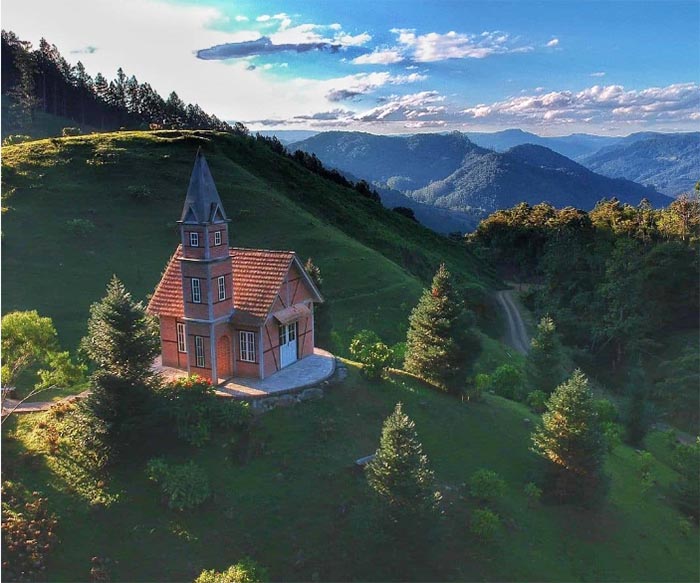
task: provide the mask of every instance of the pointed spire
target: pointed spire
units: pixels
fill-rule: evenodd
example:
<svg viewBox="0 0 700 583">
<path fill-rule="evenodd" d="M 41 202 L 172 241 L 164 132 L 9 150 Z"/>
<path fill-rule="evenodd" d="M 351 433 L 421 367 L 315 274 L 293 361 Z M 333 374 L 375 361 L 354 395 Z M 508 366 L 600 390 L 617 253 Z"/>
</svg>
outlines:
<svg viewBox="0 0 700 583">
<path fill-rule="evenodd" d="M 190 223 L 209 223 L 221 221 L 228 221 L 215 184 L 204 155 L 200 147 L 198 149 L 180 221 Z"/>
</svg>

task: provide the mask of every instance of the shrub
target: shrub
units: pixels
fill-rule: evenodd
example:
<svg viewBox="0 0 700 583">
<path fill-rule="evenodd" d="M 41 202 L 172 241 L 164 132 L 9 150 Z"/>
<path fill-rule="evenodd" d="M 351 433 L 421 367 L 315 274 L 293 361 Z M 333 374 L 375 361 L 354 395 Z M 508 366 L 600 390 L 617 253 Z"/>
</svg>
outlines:
<svg viewBox="0 0 700 583">
<path fill-rule="evenodd" d="M 533 482 L 528 482 L 524 488 L 524 492 L 528 500 L 528 505 L 531 506 L 535 505 L 540 499 L 542 494 L 542 490 Z"/>
<path fill-rule="evenodd" d="M 496 472 L 487 469 L 481 468 L 471 475 L 468 485 L 470 495 L 482 502 L 491 503 L 495 502 L 505 494 L 506 485 L 504 481 Z"/>
<path fill-rule="evenodd" d="M 377 379 L 381 377 L 386 369 L 390 366 L 394 354 L 390 348 L 380 340 L 375 332 L 367 330 L 362 330 L 354 336 L 350 344 L 349 351 L 354 358 L 363 365 L 362 372 L 365 377 L 369 379 Z"/>
<path fill-rule="evenodd" d="M 548 396 L 544 391 L 536 390 L 529 393 L 526 399 L 526 403 L 530 409 L 534 412 L 539 413 L 543 413 L 546 409 L 546 403 Z"/>
<path fill-rule="evenodd" d="M 192 461 L 182 464 L 169 464 L 162 458 L 154 458 L 148 462 L 146 472 L 149 479 L 158 483 L 170 509 L 182 510 L 195 507 L 203 503 L 210 496 L 210 488 L 208 478 L 201 468 Z"/>
<path fill-rule="evenodd" d="M 95 231 L 95 224 L 91 220 L 87 219 L 76 218 L 68 220 L 65 224 L 68 231 L 72 234 L 78 237 L 83 238 Z"/>
<path fill-rule="evenodd" d="M 680 532 L 682 536 L 686 538 L 689 537 L 692 532 L 692 522 L 686 517 L 680 517 L 678 523 L 679 532 Z"/>
<path fill-rule="evenodd" d="M 606 442 L 607 449 L 609 453 L 622 444 L 622 437 L 624 433 L 624 429 L 620 424 L 610 421 L 605 421 L 600 425 Z"/>
<path fill-rule="evenodd" d="M 38 492 L 29 493 L 21 490 L 19 485 L 7 481 L 2 484 L 2 558 L 3 576 L 8 580 L 17 581 L 32 580 L 44 570 L 47 557 L 57 541 L 55 532 L 58 522 L 55 515 L 49 513 L 47 506 L 47 499 L 40 496 Z"/>
<path fill-rule="evenodd" d="M 398 369 L 401 369 L 405 360 L 406 348 L 406 342 L 398 342 L 391 347 L 392 355 L 391 366 Z"/>
<path fill-rule="evenodd" d="M 491 386 L 495 393 L 503 397 L 514 400 L 520 400 L 523 381 L 523 376 L 519 369 L 512 365 L 504 364 L 497 368 L 491 376 Z"/>
<path fill-rule="evenodd" d="M 10 135 L 5 138 L 2 142 L 2 146 L 7 146 L 14 145 L 30 141 L 33 139 L 31 136 L 26 135 L 14 134 L 15 135 Z"/>
<path fill-rule="evenodd" d="M 77 136 L 81 135 L 82 134 L 82 130 L 78 127 L 63 127 L 61 133 L 62 137 Z"/>
<path fill-rule="evenodd" d="M 144 201 L 148 200 L 152 198 L 152 194 L 150 188 L 145 185 L 132 186 L 127 187 L 127 191 L 129 195 L 133 200 L 138 201 Z"/>
<path fill-rule="evenodd" d="M 489 375 L 483 374 L 478 374 L 472 379 L 467 379 L 465 390 L 465 395 L 468 400 L 477 402 L 482 400 L 484 392 L 487 391 L 490 385 L 490 379 Z"/>
<path fill-rule="evenodd" d="M 500 527 L 500 518 L 496 513 L 489 509 L 475 509 L 472 513 L 470 527 L 470 532 L 482 542 L 486 543 L 491 542 L 495 539 Z"/>
<path fill-rule="evenodd" d="M 618 412 L 616 407 L 609 399 L 600 399 L 595 401 L 595 409 L 598 415 L 599 421 L 603 423 L 608 422 L 615 422 L 618 418 Z"/>
<path fill-rule="evenodd" d="M 637 459 L 637 464 L 638 472 L 643 491 L 648 490 L 653 484 L 652 469 L 654 458 L 651 452 L 641 451 Z"/>
<path fill-rule="evenodd" d="M 215 397 L 214 388 L 208 380 L 193 375 L 167 383 L 158 393 L 160 400 L 160 408 L 164 416 L 172 421 L 179 438 L 191 445 L 201 447 L 211 439 L 212 431 L 242 430 L 248 427 L 251 418 L 249 404 L 229 399 L 223 400 Z"/>
<path fill-rule="evenodd" d="M 247 556 L 221 573 L 214 570 L 205 570 L 195 579 L 194 583 L 263 583 L 269 580 L 267 570 L 259 565 Z"/>
<path fill-rule="evenodd" d="M 693 517 L 698 522 L 700 507 L 700 482 L 697 477 L 700 475 L 700 438 L 699 436 L 693 444 L 678 444 L 675 449 L 672 459 L 673 466 L 680 473 L 680 479 L 675 486 L 675 497 L 676 503 L 683 513 Z"/>
</svg>

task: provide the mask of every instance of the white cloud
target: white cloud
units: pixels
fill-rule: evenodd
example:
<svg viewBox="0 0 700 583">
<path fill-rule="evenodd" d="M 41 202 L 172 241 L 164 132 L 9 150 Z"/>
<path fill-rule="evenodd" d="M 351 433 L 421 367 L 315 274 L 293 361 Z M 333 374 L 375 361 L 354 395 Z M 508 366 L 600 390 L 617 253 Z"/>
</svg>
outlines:
<svg viewBox="0 0 700 583">
<path fill-rule="evenodd" d="M 548 42 L 546 43 L 546 47 L 556 47 L 558 46 L 560 41 L 559 40 L 558 38 L 553 38 Z"/>
<path fill-rule="evenodd" d="M 402 61 L 404 58 L 400 51 L 396 49 L 389 49 L 387 50 L 379 50 L 363 55 L 361 55 L 351 61 L 353 64 L 364 65 L 368 64 L 379 65 L 384 65 L 397 63 Z"/>
<path fill-rule="evenodd" d="M 607 72 L 601 71 L 597 72 L 594 72 L 589 75 L 592 77 L 603 77 L 607 74 L 605 73 Z"/>
<path fill-rule="evenodd" d="M 267 14 L 265 14 L 258 16 L 256 19 L 257 22 L 267 22 L 271 20 L 272 18 L 271 16 Z"/>
<path fill-rule="evenodd" d="M 397 41 L 402 52 L 418 62 L 433 62 L 451 59 L 475 58 L 479 59 L 498 54 L 530 52 L 534 48 L 526 45 L 519 45 L 516 40 L 506 33 L 498 31 L 491 32 L 487 31 L 480 34 L 466 34 L 453 31 L 443 34 L 433 32 L 421 35 L 416 34 L 415 29 L 393 29 L 390 31 L 397 35 Z"/>
<path fill-rule="evenodd" d="M 241 15 L 237 15 L 234 19 L 238 22 L 245 22 L 249 21 L 249 18 L 247 16 Z"/>
<path fill-rule="evenodd" d="M 620 122 L 638 124 L 660 121 L 681 122 L 692 120 L 700 107 L 700 85 L 693 83 L 685 83 L 639 90 L 626 90 L 621 85 L 595 85 L 578 92 L 556 91 L 541 95 L 521 96 L 490 104 L 481 104 L 465 109 L 462 113 L 475 120 L 486 120 L 508 123 L 551 123 L 556 124 Z"/>
<path fill-rule="evenodd" d="M 435 91 L 424 91 L 417 93 L 399 96 L 393 96 L 385 103 L 358 116 L 359 120 L 364 122 L 417 121 L 427 121 L 420 118 L 430 118 L 434 120 L 439 120 L 440 116 L 446 113 L 446 107 L 440 104 L 446 99 Z"/>
</svg>

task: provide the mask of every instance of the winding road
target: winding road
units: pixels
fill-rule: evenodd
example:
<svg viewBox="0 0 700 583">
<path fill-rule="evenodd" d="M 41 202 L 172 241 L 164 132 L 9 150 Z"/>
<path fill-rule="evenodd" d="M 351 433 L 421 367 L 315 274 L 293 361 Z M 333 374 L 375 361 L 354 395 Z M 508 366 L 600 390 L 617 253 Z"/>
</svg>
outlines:
<svg viewBox="0 0 700 583">
<path fill-rule="evenodd" d="M 496 293 L 496 298 L 506 317 L 507 330 L 506 333 L 506 341 L 513 349 L 522 354 L 528 354 L 530 343 L 530 339 L 526 328 L 520 313 L 512 297 L 513 290 L 501 290 Z"/>
</svg>

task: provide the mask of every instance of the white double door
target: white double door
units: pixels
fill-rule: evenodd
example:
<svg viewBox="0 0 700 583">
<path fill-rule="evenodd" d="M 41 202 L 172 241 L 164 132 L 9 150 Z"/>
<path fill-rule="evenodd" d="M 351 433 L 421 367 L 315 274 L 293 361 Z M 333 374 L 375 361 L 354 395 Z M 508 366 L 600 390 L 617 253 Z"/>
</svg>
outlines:
<svg viewBox="0 0 700 583">
<path fill-rule="evenodd" d="M 289 324 L 284 324 L 279 327 L 280 353 L 280 366 L 281 368 L 293 363 L 297 360 L 297 321 Z"/>
</svg>

